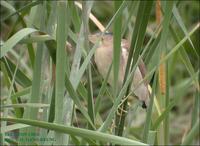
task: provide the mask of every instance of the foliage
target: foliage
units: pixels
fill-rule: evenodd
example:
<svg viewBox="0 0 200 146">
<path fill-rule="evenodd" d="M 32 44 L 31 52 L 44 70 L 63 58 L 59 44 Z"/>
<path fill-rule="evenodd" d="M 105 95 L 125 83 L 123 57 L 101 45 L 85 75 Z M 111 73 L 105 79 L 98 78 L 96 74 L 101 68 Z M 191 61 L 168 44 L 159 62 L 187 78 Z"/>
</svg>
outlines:
<svg viewBox="0 0 200 146">
<path fill-rule="evenodd" d="M 162 20 L 160 25 L 156 23 L 156 1 L 84 1 L 80 2 L 70 1 L 5 1 L 1 0 L 1 51 L 0 55 L 1 95 L 1 145 L 67 145 L 71 144 L 80 145 L 104 145 L 108 144 L 125 145 L 148 145 L 174 144 L 183 145 L 198 144 L 200 135 L 199 128 L 199 55 L 200 51 L 199 36 L 199 1 L 161 1 Z M 93 56 L 103 36 L 107 31 L 112 32 L 114 37 L 113 46 L 115 46 L 113 67 L 114 71 L 115 85 L 118 76 L 120 53 L 120 38 L 125 38 L 130 41 L 129 57 L 123 87 L 118 90 L 117 85 L 113 89 L 106 83 L 110 72 L 104 80 L 97 70 L 93 60 Z M 152 88 L 149 107 L 145 110 L 137 99 L 130 97 L 129 85 L 140 58 L 144 60 L 147 67 L 147 74 L 140 83 L 148 82 Z M 162 93 L 159 84 L 159 68 L 161 64 L 165 64 L 165 94 Z M 92 34 L 103 31 L 94 45 L 89 44 L 88 34 Z M 119 115 L 118 110 L 125 106 L 125 115 Z M 94 15 L 96 19 L 90 15 Z"/>
</svg>

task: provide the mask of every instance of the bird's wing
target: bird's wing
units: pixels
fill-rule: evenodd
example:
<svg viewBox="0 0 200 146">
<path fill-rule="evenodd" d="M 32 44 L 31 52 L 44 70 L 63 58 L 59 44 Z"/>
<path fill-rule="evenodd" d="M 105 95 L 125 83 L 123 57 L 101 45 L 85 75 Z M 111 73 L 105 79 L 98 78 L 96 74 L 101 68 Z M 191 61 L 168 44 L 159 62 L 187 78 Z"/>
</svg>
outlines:
<svg viewBox="0 0 200 146">
<path fill-rule="evenodd" d="M 146 76 L 147 72 L 146 66 L 145 65 L 142 59 L 143 58 L 139 58 L 139 62 L 138 66 L 143 78 Z M 145 84 L 147 85 L 150 83 L 147 81 L 145 81 Z"/>
<path fill-rule="evenodd" d="M 145 65 L 141 57 L 140 56 L 138 66 L 143 78 L 146 76 L 147 72 L 146 66 Z M 130 44 L 128 40 L 122 39 L 122 42 L 121 47 L 127 50 L 127 52 L 129 52 L 130 46 Z M 148 81 L 146 81 L 145 84 L 148 85 Z"/>
</svg>

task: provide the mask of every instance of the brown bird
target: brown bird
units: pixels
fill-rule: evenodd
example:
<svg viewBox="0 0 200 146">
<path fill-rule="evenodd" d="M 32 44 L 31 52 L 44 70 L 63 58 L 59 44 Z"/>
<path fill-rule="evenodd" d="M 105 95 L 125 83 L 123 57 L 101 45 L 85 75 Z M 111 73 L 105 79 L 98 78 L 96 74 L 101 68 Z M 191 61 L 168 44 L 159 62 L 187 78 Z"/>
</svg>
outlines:
<svg viewBox="0 0 200 146">
<path fill-rule="evenodd" d="M 113 36 L 110 34 L 105 34 L 102 38 L 100 42 L 100 44 L 96 50 L 95 55 L 94 53 L 95 62 L 97 66 L 98 70 L 103 77 L 105 79 L 109 69 L 109 68 L 113 60 Z M 136 88 L 136 89 L 134 92 L 134 93 L 139 99 L 139 100 L 143 101 L 143 107 L 145 107 L 149 105 L 149 97 L 148 84 L 144 83 L 138 85 L 143 78 L 144 78 L 146 71 L 145 66 L 142 60 L 140 60 L 139 64 L 135 71 L 131 87 L 131 89 Z M 128 53 L 130 46 L 130 44 L 127 40 L 123 39 L 122 38 L 121 45 L 121 52 L 120 61 L 119 74 L 118 83 L 119 87 L 122 87 L 123 82 L 125 73 L 126 66 L 128 58 Z M 100 34 L 89 35 L 89 40 L 93 43 L 94 43 L 99 39 L 100 35 Z M 112 87 L 114 78 L 113 73 L 113 68 L 108 78 L 108 82 Z"/>
</svg>

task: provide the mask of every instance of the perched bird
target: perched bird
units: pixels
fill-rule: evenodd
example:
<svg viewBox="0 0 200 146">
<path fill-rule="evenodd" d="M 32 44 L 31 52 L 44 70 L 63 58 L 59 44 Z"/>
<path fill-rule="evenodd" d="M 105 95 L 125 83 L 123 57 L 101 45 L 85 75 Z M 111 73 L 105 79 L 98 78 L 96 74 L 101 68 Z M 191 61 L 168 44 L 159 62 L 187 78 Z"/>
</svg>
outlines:
<svg viewBox="0 0 200 146">
<path fill-rule="evenodd" d="M 94 55 L 94 59 L 97 66 L 99 73 L 104 77 L 102 78 L 106 78 L 109 68 L 113 60 L 113 36 L 110 34 L 105 34 L 102 38 L 100 42 L 100 44 L 96 50 L 95 54 Z M 133 81 L 132 82 L 131 89 L 136 88 L 137 88 L 134 92 L 135 95 L 143 102 L 143 106 L 144 108 L 148 106 L 149 104 L 149 97 L 148 84 L 144 83 L 138 85 L 140 81 L 144 78 L 145 74 L 145 67 L 143 62 L 142 59 L 139 63 L 139 64 L 134 73 Z M 127 40 L 123 39 L 121 41 L 121 52 L 120 61 L 119 72 L 118 83 L 119 87 L 122 87 L 123 82 L 128 58 L 128 53 L 130 45 L 130 44 Z M 99 39 L 100 35 L 101 34 L 96 34 L 92 35 L 89 35 L 89 40 L 93 43 L 94 43 Z M 108 78 L 108 82 L 112 87 L 113 85 L 114 76 L 113 74 L 113 68 Z"/>
</svg>

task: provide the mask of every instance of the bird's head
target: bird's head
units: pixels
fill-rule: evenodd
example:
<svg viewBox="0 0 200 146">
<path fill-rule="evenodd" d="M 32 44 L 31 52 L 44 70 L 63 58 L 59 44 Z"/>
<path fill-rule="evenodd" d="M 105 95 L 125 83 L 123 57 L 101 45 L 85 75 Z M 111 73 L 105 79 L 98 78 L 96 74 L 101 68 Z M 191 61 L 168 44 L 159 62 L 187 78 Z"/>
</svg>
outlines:
<svg viewBox="0 0 200 146">
<path fill-rule="evenodd" d="M 94 44 L 97 42 L 100 37 L 101 37 L 101 39 L 100 42 L 104 44 L 105 44 L 109 45 L 108 44 L 112 45 L 113 36 L 112 33 L 105 33 L 102 37 L 101 35 L 101 33 L 97 33 L 95 34 L 89 35 L 89 41 Z"/>
</svg>

